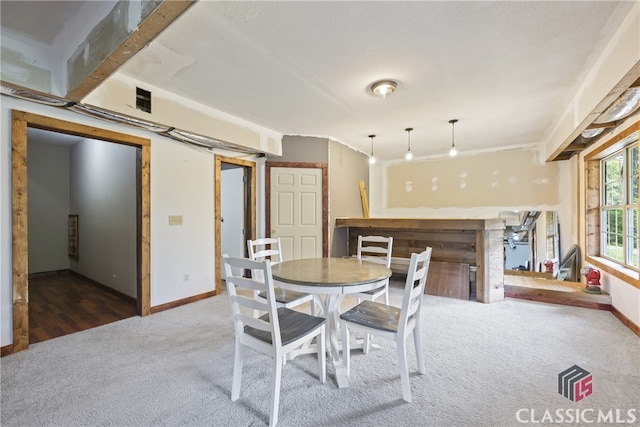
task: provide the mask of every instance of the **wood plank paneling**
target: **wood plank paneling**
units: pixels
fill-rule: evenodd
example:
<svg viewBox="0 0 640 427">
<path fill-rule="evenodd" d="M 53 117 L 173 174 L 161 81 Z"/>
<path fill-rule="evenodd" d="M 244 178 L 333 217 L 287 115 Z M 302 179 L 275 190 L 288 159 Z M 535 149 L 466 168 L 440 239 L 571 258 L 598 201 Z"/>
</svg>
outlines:
<svg viewBox="0 0 640 427">
<path fill-rule="evenodd" d="M 382 228 L 376 229 L 357 227 L 349 227 L 349 255 L 355 254 L 357 249 L 357 241 L 358 235 L 371 235 L 392 236 L 394 239 L 392 251 L 392 257 L 410 258 L 411 254 L 424 251 L 426 247 L 432 247 L 432 260 L 451 262 L 461 262 L 471 264 L 476 264 L 476 231 L 470 230 L 437 230 L 433 231 L 419 230 L 400 230 L 389 228 Z"/>
<path fill-rule="evenodd" d="M 413 218 L 336 218 L 336 227 L 348 227 L 348 253 L 353 256 L 357 248 L 357 235 L 373 235 L 390 236 L 394 238 L 392 253 L 392 268 L 395 273 L 403 267 L 402 259 L 408 259 L 412 253 L 419 253 L 427 247 L 433 248 L 431 261 L 460 264 L 466 273 L 454 273 L 463 275 L 467 298 L 469 297 L 469 270 L 472 265 L 476 267 L 476 300 L 486 303 L 503 300 L 504 250 L 502 242 L 505 225 L 501 218 L 477 219 L 435 219 Z M 462 294 L 460 289 L 440 290 L 440 293 Z M 452 283 L 453 288 L 461 285 Z"/>
<path fill-rule="evenodd" d="M 466 263 L 456 263 L 431 261 L 425 289 L 425 294 L 468 300 L 470 293 L 470 266 Z"/>
</svg>

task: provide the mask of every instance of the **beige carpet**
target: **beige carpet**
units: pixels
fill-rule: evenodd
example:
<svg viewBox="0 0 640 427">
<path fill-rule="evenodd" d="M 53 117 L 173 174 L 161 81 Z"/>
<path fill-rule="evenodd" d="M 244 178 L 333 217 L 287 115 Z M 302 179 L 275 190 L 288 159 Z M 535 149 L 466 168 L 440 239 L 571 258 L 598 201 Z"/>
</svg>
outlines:
<svg viewBox="0 0 640 427">
<path fill-rule="evenodd" d="M 352 362 L 351 388 L 338 390 L 329 365 L 327 384 L 318 382 L 316 359 L 310 355 L 297 357 L 283 368 L 280 420 L 282 426 L 509 426 L 538 423 L 547 412 L 557 426 L 560 415 L 569 425 L 604 425 L 609 414 L 617 414 L 637 424 L 640 417 L 640 340 L 609 312 L 511 299 L 493 305 L 425 295 L 422 319 L 426 375 L 418 375 L 415 368 L 415 351 L 408 347 L 413 403 L 403 403 L 394 344 L 378 340 L 379 348 L 366 355 L 354 350 Z M 1 426 L 260 426 L 268 422 L 271 360 L 251 351 L 246 359 L 240 400 L 231 403 L 230 396 L 234 339 L 226 294 L 142 318 L 136 317 L 33 345 L 29 350 L 1 358 Z M 576 403 L 558 393 L 558 374 L 575 364 L 592 374 L 593 393 Z M 398 306 L 401 290 L 397 282 L 392 285 L 392 303 Z M 580 423 L 567 422 L 569 414 L 581 416 Z"/>
</svg>

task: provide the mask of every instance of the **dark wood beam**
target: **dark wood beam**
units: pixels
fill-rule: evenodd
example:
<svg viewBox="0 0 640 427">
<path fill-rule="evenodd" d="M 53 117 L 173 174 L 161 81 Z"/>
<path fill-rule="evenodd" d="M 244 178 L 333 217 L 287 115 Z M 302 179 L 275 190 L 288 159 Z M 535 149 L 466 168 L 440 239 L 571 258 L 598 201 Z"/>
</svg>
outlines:
<svg viewBox="0 0 640 427">
<path fill-rule="evenodd" d="M 137 30 L 133 32 L 83 80 L 75 88 L 71 88 L 66 98 L 75 102 L 79 102 L 130 59 L 196 2 L 196 0 L 165 0 L 140 24 Z"/>
</svg>

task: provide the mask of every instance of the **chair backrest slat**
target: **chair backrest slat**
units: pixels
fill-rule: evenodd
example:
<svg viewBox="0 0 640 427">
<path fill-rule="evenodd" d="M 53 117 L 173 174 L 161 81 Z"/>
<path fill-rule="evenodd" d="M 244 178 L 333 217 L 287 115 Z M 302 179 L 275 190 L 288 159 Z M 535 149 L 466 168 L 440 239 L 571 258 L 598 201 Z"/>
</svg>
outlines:
<svg viewBox="0 0 640 427">
<path fill-rule="evenodd" d="M 252 327 L 256 329 L 265 331 L 270 332 L 272 329 L 271 323 L 254 317 L 241 314 L 241 315 L 237 316 L 237 321 L 243 325 Z"/>
<path fill-rule="evenodd" d="M 405 284 L 405 289 L 398 328 L 398 332 L 403 334 L 409 322 L 414 319 L 418 320 L 420 315 L 421 305 L 426 284 L 432 251 L 432 247 L 427 247 L 426 250 L 418 254 L 414 253 L 412 254 Z"/>
<path fill-rule="evenodd" d="M 272 265 L 276 263 L 282 262 L 281 246 L 280 237 L 276 238 L 264 238 L 252 240 L 247 240 L 247 245 L 249 258 L 256 261 L 262 261 L 266 259 L 270 260 Z"/>
<path fill-rule="evenodd" d="M 280 326 L 278 320 L 271 265 L 270 260 L 256 261 L 244 258 L 232 257 L 223 254 L 222 260 L 226 275 L 225 279 L 228 293 L 230 299 L 236 336 L 244 335 L 244 327 L 248 326 L 271 333 L 271 342 L 276 346 L 281 346 Z M 248 315 L 242 311 L 242 307 L 268 313 L 268 317 L 258 318 Z M 266 303 L 245 296 L 257 292 L 266 292 Z M 252 278 L 247 278 L 240 274 L 247 270 L 252 271 Z"/>
<path fill-rule="evenodd" d="M 393 237 L 373 236 L 365 236 L 359 235 L 358 238 L 357 259 L 383 264 L 388 268 L 390 268 L 391 262 L 393 239 Z M 375 243 L 375 245 L 371 245 L 368 243 Z"/>
<path fill-rule="evenodd" d="M 267 301 L 264 299 L 255 299 L 255 297 L 251 297 L 243 295 L 237 295 L 233 296 L 229 295 L 232 303 L 237 303 L 241 306 L 252 310 L 256 310 L 260 312 L 267 312 L 269 307 Z"/>
</svg>

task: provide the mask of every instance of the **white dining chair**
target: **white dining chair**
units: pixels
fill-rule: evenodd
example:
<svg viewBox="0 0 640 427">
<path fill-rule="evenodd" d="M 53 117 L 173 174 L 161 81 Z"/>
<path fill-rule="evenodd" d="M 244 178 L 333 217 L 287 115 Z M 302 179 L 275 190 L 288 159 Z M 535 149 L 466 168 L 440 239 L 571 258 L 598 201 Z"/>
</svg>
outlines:
<svg viewBox="0 0 640 427">
<path fill-rule="evenodd" d="M 247 240 L 247 245 L 249 258 L 257 261 L 270 260 L 272 264 L 278 263 L 282 261 L 281 243 L 280 238 L 260 238 L 262 239 Z M 276 286 L 274 290 L 277 307 L 293 308 L 308 302 L 310 303 L 310 311 L 312 315 L 315 314 L 314 295 L 306 293 L 297 292 L 284 289 Z M 266 292 L 255 293 L 257 298 L 266 299 Z"/>
<path fill-rule="evenodd" d="M 276 425 L 278 420 L 281 379 L 283 365 L 289 353 L 311 343 L 315 339 L 317 347 L 319 378 L 323 384 L 326 380 L 326 368 L 325 319 L 283 307 L 277 308 L 276 303 L 270 261 L 256 261 L 244 258 L 231 257 L 223 255 L 223 264 L 226 275 L 226 284 L 230 301 L 235 334 L 235 352 L 231 398 L 235 402 L 240 394 L 244 349 L 248 347 L 274 358 L 275 363 L 273 375 L 271 407 L 269 421 L 270 426 Z M 263 280 L 249 278 L 241 273 L 246 270 L 262 274 Z M 266 296 L 265 300 L 258 300 L 252 297 L 252 291 L 264 292 Z M 258 310 L 261 314 L 258 318 L 248 315 L 248 311 Z M 253 383 L 253 388 L 260 383 Z"/>
<path fill-rule="evenodd" d="M 420 323 L 421 308 L 424 290 L 428 273 L 432 249 L 428 246 L 425 251 L 419 254 L 413 253 L 410 261 L 401 308 L 391 306 L 369 301 L 364 301 L 342 314 L 340 323 L 342 332 L 343 355 L 348 375 L 350 374 L 350 340 L 349 331 L 357 331 L 395 341 L 398 356 L 403 398 L 406 402 L 411 402 L 411 394 L 409 380 L 406 346 L 408 336 L 412 333 L 416 349 L 416 355 L 419 373 L 424 375 L 425 371 L 421 340 Z"/>
<path fill-rule="evenodd" d="M 373 236 L 366 236 L 358 235 L 358 244 L 356 256 L 358 260 L 363 260 L 385 265 L 389 269 L 391 265 L 391 261 L 393 241 L 393 237 Z M 370 301 L 374 301 L 383 295 L 385 299 L 385 304 L 389 305 L 389 294 L 388 290 L 389 282 L 388 278 L 382 286 L 373 290 L 354 294 L 353 296 L 358 298 L 358 302 L 363 300 Z"/>
</svg>

